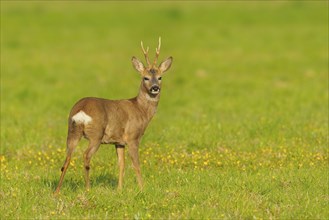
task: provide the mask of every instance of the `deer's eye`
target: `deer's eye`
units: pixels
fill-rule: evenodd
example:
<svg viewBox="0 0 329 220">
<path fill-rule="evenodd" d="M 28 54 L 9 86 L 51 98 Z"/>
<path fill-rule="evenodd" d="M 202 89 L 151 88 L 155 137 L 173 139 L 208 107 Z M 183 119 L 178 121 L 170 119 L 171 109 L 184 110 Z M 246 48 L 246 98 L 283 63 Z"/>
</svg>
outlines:
<svg viewBox="0 0 329 220">
<path fill-rule="evenodd" d="M 149 79 L 150 78 L 144 77 L 144 81 L 148 81 Z"/>
<path fill-rule="evenodd" d="M 163 77 L 158 77 L 158 80 L 161 80 L 162 78 Z"/>
</svg>

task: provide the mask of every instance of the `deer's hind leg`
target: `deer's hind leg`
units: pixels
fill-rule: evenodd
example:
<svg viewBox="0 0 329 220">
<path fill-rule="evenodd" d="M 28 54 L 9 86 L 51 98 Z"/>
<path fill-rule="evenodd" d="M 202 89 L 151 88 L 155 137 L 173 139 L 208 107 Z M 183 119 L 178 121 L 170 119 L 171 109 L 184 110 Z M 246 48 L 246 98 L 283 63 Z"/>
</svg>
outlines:
<svg viewBox="0 0 329 220">
<path fill-rule="evenodd" d="M 97 139 L 95 140 L 91 140 L 89 141 L 89 145 L 87 149 L 84 154 L 84 159 L 85 177 L 86 189 L 89 190 L 90 188 L 90 179 L 89 177 L 90 163 L 92 155 L 98 150 L 101 143 L 101 141 Z"/>
<path fill-rule="evenodd" d="M 75 148 L 79 142 L 83 134 L 83 130 L 82 127 L 74 124 L 70 124 L 67 139 L 67 153 L 65 161 L 61 169 L 62 172 L 60 178 L 58 185 L 54 193 L 54 194 L 58 194 L 62 185 L 64 177 L 69 166 L 72 154 Z"/>
</svg>

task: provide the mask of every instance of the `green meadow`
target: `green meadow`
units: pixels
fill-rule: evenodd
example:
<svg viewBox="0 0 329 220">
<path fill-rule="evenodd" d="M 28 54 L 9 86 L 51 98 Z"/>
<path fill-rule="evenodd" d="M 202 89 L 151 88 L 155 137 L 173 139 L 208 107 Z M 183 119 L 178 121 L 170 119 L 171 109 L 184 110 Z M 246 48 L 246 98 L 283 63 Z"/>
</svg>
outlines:
<svg viewBox="0 0 329 220">
<path fill-rule="evenodd" d="M 70 1 L 2 1 L 1 6 L 1 144 L 0 219 L 325 219 L 329 219 L 328 126 L 328 1 L 274 1 L 154 2 Z M 128 154 L 123 191 L 117 191 L 118 166 L 114 145 L 103 145 L 91 160 L 91 190 L 87 192 L 84 186 L 82 154 L 87 147 L 86 139 L 80 142 L 74 154 L 59 197 L 52 194 L 58 182 L 65 156 L 68 113 L 74 103 L 82 97 L 91 96 L 112 99 L 133 98 L 139 90 L 140 76 L 131 65 L 131 56 L 144 60 L 139 41 L 150 47 L 150 56 L 155 51 L 159 35 L 163 39 L 159 61 L 173 55 L 174 60 L 171 68 L 163 77 L 162 93 L 157 113 L 146 131 L 139 149 L 142 173 L 145 184 L 143 191 L 139 190 Z"/>
</svg>

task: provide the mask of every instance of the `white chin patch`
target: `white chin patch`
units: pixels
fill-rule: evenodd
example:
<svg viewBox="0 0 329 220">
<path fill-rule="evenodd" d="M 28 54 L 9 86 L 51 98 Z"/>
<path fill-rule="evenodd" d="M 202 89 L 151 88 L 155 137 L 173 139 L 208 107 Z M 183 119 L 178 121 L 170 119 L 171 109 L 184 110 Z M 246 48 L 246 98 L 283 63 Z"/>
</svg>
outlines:
<svg viewBox="0 0 329 220">
<path fill-rule="evenodd" d="M 152 90 L 151 93 L 151 94 L 155 95 L 159 94 L 160 91 L 159 90 L 157 91 Z"/>
<path fill-rule="evenodd" d="M 83 111 L 80 111 L 72 117 L 72 120 L 77 123 L 80 124 L 87 124 L 91 122 L 92 120 L 92 118 Z"/>
</svg>

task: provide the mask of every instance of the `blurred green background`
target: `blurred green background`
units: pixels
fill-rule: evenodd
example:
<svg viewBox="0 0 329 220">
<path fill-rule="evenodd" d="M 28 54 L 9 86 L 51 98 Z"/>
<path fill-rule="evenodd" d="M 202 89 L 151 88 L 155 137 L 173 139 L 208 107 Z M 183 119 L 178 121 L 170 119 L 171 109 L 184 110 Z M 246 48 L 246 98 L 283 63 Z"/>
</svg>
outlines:
<svg viewBox="0 0 329 220">
<path fill-rule="evenodd" d="M 160 35 L 163 41 L 160 60 L 173 55 L 174 61 L 172 68 L 164 78 L 163 92 L 157 116 L 151 126 L 155 130 L 147 133 L 147 137 L 154 141 L 182 144 L 196 144 L 200 147 L 222 144 L 238 147 L 245 144 L 242 139 L 248 139 L 247 147 L 259 146 L 261 142 L 279 142 L 278 138 L 304 137 L 308 135 L 324 135 L 328 129 L 327 121 L 328 93 L 328 53 L 327 2 L 165 2 L 34 2 L 2 1 L 1 9 L 1 153 L 29 145 L 39 148 L 50 143 L 57 145 L 65 144 L 67 114 L 74 102 L 83 96 L 95 96 L 115 99 L 132 97 L 138 93 L 139 77 L 131 66 L 130 60 L 133 55 L 143 59 L 140 47 L 141 40 L 153 50 L 157 45 L 157 40 Z M 250 144 L 250 138 L 254 140 L 255 144 Z"/>
</svg>

